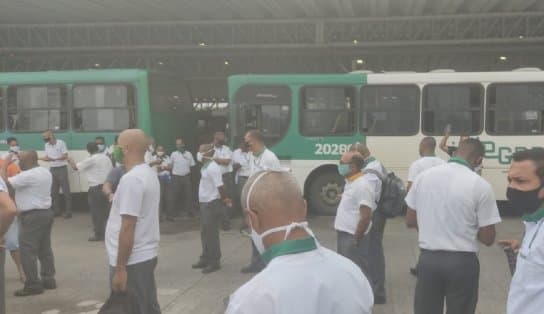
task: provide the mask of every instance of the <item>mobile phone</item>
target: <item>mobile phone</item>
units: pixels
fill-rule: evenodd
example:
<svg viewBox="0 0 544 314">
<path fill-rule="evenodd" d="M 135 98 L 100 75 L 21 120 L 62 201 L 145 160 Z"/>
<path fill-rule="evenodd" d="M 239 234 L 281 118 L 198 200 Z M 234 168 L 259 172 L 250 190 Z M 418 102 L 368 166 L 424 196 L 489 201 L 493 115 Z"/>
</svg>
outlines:
<svg viewBox="0 0 544 314">
<path fill-rule="evenodd" d="M 503 248 L 503 249 L 507 257 L 508 265 L 512 276 L 514 273 L 516 268 L 517 260 L 517 254 L 509 247 L 507 247 Z"/>
</svg>

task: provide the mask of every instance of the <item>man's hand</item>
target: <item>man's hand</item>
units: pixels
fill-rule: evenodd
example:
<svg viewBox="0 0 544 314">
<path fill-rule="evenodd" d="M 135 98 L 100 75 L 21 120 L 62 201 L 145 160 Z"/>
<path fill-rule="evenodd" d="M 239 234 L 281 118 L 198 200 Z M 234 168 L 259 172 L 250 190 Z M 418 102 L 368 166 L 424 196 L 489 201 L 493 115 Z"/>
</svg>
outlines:
<svg viewBox="0 0 544 314">
<path fill-rule="evenodd" d="M 504 249 L 511 249 L 516 253 L 518 252 L 521 246 L 521 242 L 517 240 L 510 239 L 508 240 L 502 240 L 498 241 L 498 245 L 502 247 Z"/>
<path fill-rule="evenodd" d="M 223 199 L 224 204 L 228 207 L 232 207 L 233 206 L 232 201 L 230 198 L 227 197 Z"/>
<path fill-rule="evenodd" d="M 13 153 L 11 153 L 7 155 L 4 161 L 6 165 L 9 165 L 14 162 L 14 158 Z"/>
<path fill-rule="evenodd" d="M 116 268 L 112 281 L 112 290 L 115 292 L 122 292 L 126 291 L 127 283 L 127 273 L 125 268 Z"/>
<path fill-rule="evenodd" d="M 108 196 L 108 199 L 110 203 L 112 203 L 114 198 L 114 193 L 110 193 L 106 196 Z"/>
<path fill-rule="evenodd" d="M 355 233 L 353 236 L 353 242 L 355 246 L 358 246 L 361 240 L 363 239 L 364 235 L 365 234 L 361 234 Z"/>
</svg>

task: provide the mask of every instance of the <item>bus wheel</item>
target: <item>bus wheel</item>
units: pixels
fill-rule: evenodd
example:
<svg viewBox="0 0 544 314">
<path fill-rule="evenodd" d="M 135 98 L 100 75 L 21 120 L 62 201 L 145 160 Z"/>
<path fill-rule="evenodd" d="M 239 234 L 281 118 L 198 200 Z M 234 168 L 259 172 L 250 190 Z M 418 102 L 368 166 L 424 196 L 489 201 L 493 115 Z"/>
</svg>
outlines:
<svg viewBox="0 0 544 314">
<path fill-rule="evenodd" d="M 343 178 L 337 172 L 324 172 L 316 177 L 310 184 L 308 193 L 309 210 L 315 214 L 330 215 L 335 215 L 341 194 L 343 190 L 344 182 Z"/>
</svg>

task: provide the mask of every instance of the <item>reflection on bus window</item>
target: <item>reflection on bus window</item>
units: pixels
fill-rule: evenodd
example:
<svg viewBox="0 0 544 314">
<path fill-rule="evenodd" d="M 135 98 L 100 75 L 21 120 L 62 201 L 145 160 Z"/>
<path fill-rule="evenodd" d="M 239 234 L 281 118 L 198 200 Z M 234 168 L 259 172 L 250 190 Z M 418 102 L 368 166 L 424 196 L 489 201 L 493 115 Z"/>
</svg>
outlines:
<svg viewBox="0 0 544 314">
<path fill-rule="evenodd" d="M 39 132 L 47 129 L 64 130 L 68 129 L 68 120 L 66 96 L 66 88 L 57 86 L 22 86 L 18 87 L 8 87 L 8 115 L 9 129 L 13 131 L 26 132 L 36 131 Z"/>
<path fill-rule="evenodd" d="M 361 133 L 368 135 L 388 135 L 409 136 L 418 133 L 419 129 L 419 96 L 420 92 L 419 87 L 411 85 L 396 85 L 384 86 L 366 86 L 361 89 L 361 102 L 362 106 L 361 117 Z"/>
<path fill-rule="evenodd" d="M 544 83 L 522 83 L 502 84 L 488 85 L 488 98 L 486 130 L 489 134 L 502 135 L 523 135 L 544 134 L 544 121 L 543 117 L 544 109 Z"/>
<path fill-rule="evenodd" d="M 234 107 L 236 110 L 237 122 L 232 131 L 237 141 L 241 140 L 246 131 L 253 129 L 257 129 L 261 131 L 265 137 L 265 143 L 269 146 L 280 140 L 286 133 L 289 127 L 291 108 L 291 93 L 289 87 L 279 86 L 266 86 L 251 85 L 241 87 L 236 94 L 234 98 Z"/>
<path fill-rule="evenodd" d="M 132 87 L 124 85 L 84 85 L 74 87 L 73 94 L 74 103 L 73 104 L 73 129 L 79 131 L 117 131 L 134 127 L 135 123 L 134 110 L 134 95 Z"/>
<path fill-rule="evenodd" d="M 435 84 L 424 86 L 423 113 L 423 117 L 422 130 L 425 135 L 441 135 L 448 124 L 451 124 L 451 135 L 477 135 L 481 133 L 483 124 L 483 87 L 479 84 L 453 84 L 449 85 Z"/>
<path fill-rule="evenodd" d="M 311 136 L 334 135 L 341 135 L 352 134 L 354 131 L 354 108 L 353 104 L 355 97 L 354 89 L 350 87 L 341 87 L 305 87 L 302 91 L 301 121 L 300 132 L 304 135 Z"/>
</svg>

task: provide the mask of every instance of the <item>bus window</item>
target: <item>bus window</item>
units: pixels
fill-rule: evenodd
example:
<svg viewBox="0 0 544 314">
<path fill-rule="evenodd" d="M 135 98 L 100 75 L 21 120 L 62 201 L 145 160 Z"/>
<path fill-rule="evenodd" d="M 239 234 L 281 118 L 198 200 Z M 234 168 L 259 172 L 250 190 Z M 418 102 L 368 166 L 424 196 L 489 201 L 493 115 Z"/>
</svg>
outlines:
<svg viewBox="0 0 544 314">
<path fill-rule="evenodd" d="M 354 88 L 341 86 L 337 87 L 326 87 L 321 86 L 317 87 L 304 87 L 302 90 L 302 104 L 300 112 L 301 117 L 300 122 L 300 133 L 307 136 L 323 136 L 346 135 L 354 133 L 355 122 L 354 117 L 355 105 L 355 95 Z"/>
<path fill-rule="evenodd" d="M 134 108 L 135 104 L 134 87 L 127 85 L 79 85 L 74 87 L 73 92 L 73 117 L 72 128 L 77 131 L 118 131 L 135 127 L 135 117 Z"/>
<path fill-rule="evenodd" d="M 361 103 L 362 107 L 361 116 L 361 133 L 368 135 L 410 136 L 418 133 L 419 129 L 419 105 L 420 91 L 418 86 L 412 85 L 394 85 L 384 86 L 364 86 L 361 90 Z"/>
<path fill-rule="evenodd" d="M 68 120 L 66 94 L 66 88 L 62 86 L 15 86 L 8 88 L 8 121 L 10 130 L 18 132 L 40 132 L 47 129 L 60 130 L 66 130 L 68 127 Z"/>
<path fill-rule="evenodd" d="M 286 86 L 274 86 L 268 85 L 264 86 L 252 85 L 247 85 L 240 88 L 235 94 L 233 105 L 236 111 L 237 123 L 232 127 L 237 129 L 232 131 L 236 141 L 241 141 L 246 131 L 253 129 L 258 129 L 264 134 L 266 145 L 270 146 L 279 141 L 286 133 L 289 127 L 291 112 L 291 90 Z"/>
<path fill-rule="evenodd" d="M 447 125 L 451 125 L 451 135 L 477 135 L 481 133 L 483 125 L 483 87 L 479 84 L 431 84 L 424 87 L 423 112 L 423 117 L 422 130 L 425 135 L 442 135 Z"/>
<path fill-rule="evenodd" d="M 488 97 L 486 119 L 486 129 L 487 133 L 497 135 L 523 135 L 544 134 L 544 83 L 502 83 L 489 85 L 487 91 Z"/>
</svg>

